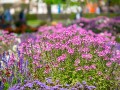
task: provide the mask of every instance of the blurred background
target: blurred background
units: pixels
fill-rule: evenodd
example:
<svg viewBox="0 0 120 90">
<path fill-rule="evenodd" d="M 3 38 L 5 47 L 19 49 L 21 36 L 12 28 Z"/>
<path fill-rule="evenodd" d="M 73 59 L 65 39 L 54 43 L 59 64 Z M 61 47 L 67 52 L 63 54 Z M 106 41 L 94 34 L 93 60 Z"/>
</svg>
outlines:
<svg viewBox="0 0 120 90">
<path fill-rule="evenodd" d="M 59 22 L 65 24 L 63 25 L 68 25 L 75 20 L 82 18 L 80 17 L 90 18 L 94 18 L 98 16 L 106 16 L 111 18 L 115 17 L 120 16 L 120 0 L 0 0 L 0 29 L 9 30 L 7 31 L 21 33 L 28 31 L 29 32 L 37 31 L 37 29 L 39 26 L 53 24 L 53 25 Z"/>
</svg>

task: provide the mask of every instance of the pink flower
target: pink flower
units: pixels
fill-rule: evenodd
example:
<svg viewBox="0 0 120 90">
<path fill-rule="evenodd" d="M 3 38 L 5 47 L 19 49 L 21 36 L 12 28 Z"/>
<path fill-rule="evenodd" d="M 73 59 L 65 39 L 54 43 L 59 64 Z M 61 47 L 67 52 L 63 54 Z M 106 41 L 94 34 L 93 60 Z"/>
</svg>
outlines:
<svg viewBox="0 0 120 90">
<path fill-rule="evenodd" d="M 85 25 L 82 23 L 79 24 L 81 27 Z"/>
<path fill-rule="evenodd" d="M 44 50 L 45 48 L 45 51 L 50 51 L 52 49 L 53 45 L 47 42 L 45 44 Z"/>
<path fill-rule="evenodd" d="M 114 58 L 110 58 L 110 61 L 115 62 L 117 60 L 116 57 L 112 57 Z"/>
<path fill-rule="evenodd" d="M 9 67 L 13 65 L 14 65 L 15 61 L 15 56 L 12 54 L 10 57 L 9 62 L 8 60 L 8 65 Z"/>
<path fill-rule="evenodd" d="M 33 59 L 35 60 L 39 60 L 40 58 L 41 57 L 37 54 L 35 55 L 33 55 Z"/>
<path fill-rule="evenodd" d="M 90 67 L 86 65 L 85 64 L 84 69 L 88 71 L 90 68 Z"/>
<path fill-rule="evenodd" d="M 103 60 L 109 60 L 109 57 L 107 56 L 103 58 L 105 59 Z"/>
<path fill-rule="evenodd" d="M 62 51 L 63 50 L 69 47 L 65 44 L 64 43 L 61 47 Z"/>
<path fill-rule="evenodd" d="M 87 60 L 92 58 L 92 54 L 82 54 L 82 58 L 87 59 Z"/>
<path fill-rule="evenodd" d="M 94 64 L 93 64 L 89 67 L 92 69 L 96 69 L 96 65 Z"/>
<path fill-rule="evenodd" d="M 103 51 L 99 52 L 98 51 L 98 56 L 101 57 L 105 56 L 107 54 Z"/>
<path fill-rule="evenodd" d="M 62 47 L 62 44 L 58 42 L 56 42 L 54 46 L 54 48 L 59 49 Z"/>
<path fill-rule="evenodd" d="M 77 66 L 76 71 L 78 71 L 82 70 L 82 67 L 78 67 Z"/>
<path fill-rule="evenodd" d="M 69 54 L 73 54 L 74 53 L 74 49 L 70 48 L 69 47 L 68 52 Z"/>
<path fill-rule="evenodd" d="M 47 74 L 50 72 L 50 67 L 51 66 L 47 65 L 46 64 L 44 73 Z"/>
<path fill-rule="evenodd" d="M 108 80 L 110 80 L 110 76 L 106 76 L 104 77 Z"/>
<path fill-rule="evenodd" d="M 74 66 L 79 66 L 77 65 L 81 62 L 79 61 L 81 60 L 77 59 L 76 58 Z"/>
<path fill-rule="evenodd" d="M 83 48 L 82 51 L 85 52 L 89 52 L 89 48 Z"/>
<path fill-rule="evenodd" d="M 0 41 L 4 40 L 3 39 L 2 35 L 1 37 L 0 35 Z"/>
<path fill-rule="evenodd" d="M 36 67 L 41 68 L 44 66 L 41 64 L 40 64 Z"/>
<path fill-rule="evenodd" d="M 112 63 L 113 62 L 107 62 L 106 65 L 107 67 L 111 67 Z"/>
<path fill-rule="evenodd" d="M 87 77 L 91 80 L 94 78 L 91 76 Z"/>
<path fill-rule="evenodd" d="M 34 60 L 33 63 L 36 67 L 42 67 L 42 66 L 39 62 Z"/>
<path fill-rule="evenodd" d="M 97 73 L 99 76 L 103 74 L 102 73 L 101 71 L 97 71 L 99 72 Z"/>
<path fill-rule="evenodd" d="M 67 57 L 66 54 L 63 54 L 57 58 L 58 62 L 64 61 Z"/>
<path fill-rule="evenodd" d="M 58 63 L 52 63 L 53 65 L 53 67 L 58 67 Z"/>
</svg>

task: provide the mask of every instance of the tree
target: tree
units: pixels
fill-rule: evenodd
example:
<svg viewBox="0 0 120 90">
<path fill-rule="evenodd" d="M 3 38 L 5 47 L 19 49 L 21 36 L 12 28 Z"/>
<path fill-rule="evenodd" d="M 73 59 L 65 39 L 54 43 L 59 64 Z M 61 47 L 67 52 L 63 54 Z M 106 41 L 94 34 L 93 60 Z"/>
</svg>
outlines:
<svg viewBox="0 0 120 90">
<path fill-rule="evenodd" d="M 108 1 L 110 4 L 111 5 L 120 5 L 120 0 L 108 0 Z"/>
<path fill-rule="evenodd" d="M 47 11 L 49 12 L 47 12 L 49 20 L 50 21 L 52 21 L 53 20 L 52 16 L 51 7 L 52 4 L 58 4 L 65 3 L 67 1 L 65 0 L 44 0 L 44 1 L 47 5 Z"/>
<path fill-rule="evenodd" d="M 52 21 L 53 20 L 51 10 L 51 5 L 54 4 L 62 4 L 60 3 L 64 4 L 67 4 L 67 6 L 76 5 L 81 5 L 83 9 L 84 4 L 85 5 L 87 1 L 87 0 L 82 1 L 80 0 L 42 0 L 47 4 L 47 8 L 48 12 L 47 12 L 49 20 Z M 97 0 L 93 0 L 91 1 L 95 1 Z"/>
</svg>

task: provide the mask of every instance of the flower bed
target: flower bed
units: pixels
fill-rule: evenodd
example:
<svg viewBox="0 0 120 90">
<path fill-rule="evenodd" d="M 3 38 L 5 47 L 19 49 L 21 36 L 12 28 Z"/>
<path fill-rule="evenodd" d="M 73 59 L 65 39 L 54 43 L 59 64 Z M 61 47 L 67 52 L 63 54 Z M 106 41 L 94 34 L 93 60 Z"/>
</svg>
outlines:
<svg viewBox="0 0 120 90">
<path fill-rule="evenodd" d="M 120 17 L 113 18 L 109 18 L 104 16 L 98 16 L 100 17 L 90 19 L 82 18 L 78 20 L 75 21 L 74 24 L 76 23 L 77 24 L 83 28 L 88 29 L 86 30 L 91 30 L 97 33 L 101 32 L 106 31 L 110 32 L 115 35 L 119 33 L 120 33 Z"/>
<path fill-rule="evenodd" d="M 13 49 L 8 45 L 9 49 L 5 50 L 7 48 L 2 46 L 3 50 L 4 49 L 1 53 L 1 62 L 4 63 L 3 60 L 6 61 L 2 68 L 0 72 L 1 80 L 2 81 L 1 86 L 5 85 L 4 86 L 4 89 L 15 90 L 16 87 L 19 90 L 27 90 L 40 89 L 44 87 L 44 89 L 42 90 L 60 90 L 64 89 L 73 90 L 89 90 L 93 89 L 100 90 L 110 90 L 119 88 L 120 74 L 119 76 L 120 70 L 120 45 L 115 41 L 115 37 L 113 36 L 109 33 L 96 34 L 91 31 L 88 31 L 75 25 L 72 25 L 68 27 L 64 27 L 60 24 L 56 25 L 58 26 L 46 26 L 40 27 L 38 32 L 37 33 L 33 33 L 29 38 L 28 35 L 25 39 L 21 39 L 22 42 L 18 42 L 16 47 Z M 52 84 L 46 82 L 46 78 L 48 78 L 51 77 L 50 82 L 51 80 Z M 82 82 L 82 86 L 81 84 L 77 85 L 82 87 L 82 89 L 76 86 L 78 82 Z M 52 89 L 57 86 L 59 85 L 63 85 L 61 87 L 57 87 L 57 89 Z M 12 44 L 13 44 L 17 41 L 13 40 Z M 28 82 L 24 83 L 25 79 Z M 59 80 L 59 83 L 55 82 Z M 89 85 L 86 85 L 86 81 L 87 83 Z M 12 39 L 15 39 L 14 36 Z M 17 35 L 16 38 L 18 38 Z M 38 82 L 38 84 L 35 83 Z M 10 34 L 5 34 L 8 35 Z M 43 87 L 40 86 L 42 85 Z M 48 89 L 45 88 L 47 87 Z"/>
</svg>

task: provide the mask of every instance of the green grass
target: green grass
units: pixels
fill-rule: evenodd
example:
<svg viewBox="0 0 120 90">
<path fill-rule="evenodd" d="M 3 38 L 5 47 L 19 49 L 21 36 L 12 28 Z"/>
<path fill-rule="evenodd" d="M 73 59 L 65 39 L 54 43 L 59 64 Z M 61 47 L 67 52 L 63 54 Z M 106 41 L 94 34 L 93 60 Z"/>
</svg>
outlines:
<svg viewBox="0 0 120 90">
<path fill-rule="evenodd" d="M 32 15 L 27 15 L 27 24 L 34 27 L 43 25 L 48 24 L 50 23 L 48 22 L 47 21 L 43 19 L 41 20 L 42 19 L 37 19 L 36 15 L 34 14 Z M 69 21 L 67 20 L 69 17 L 70 21 L 74 19 L 75 18 L 75 14 L 73 13 L 69 15 L 68 14 L 68 18 L 65 14 L 61 15 L 63 14 L 53 14 L 54 19 L 52 20 L 58 22 L 62 22 L 63 24 L 67 22 L 69 23 Z M 88 18 L 94 18 L 98 16 L 103 16 L 112 17 L 110 18 L 115 17 L 120 15 L 120 14 L 113 14 L 115 13 L 111 14 L 113 13 L 107 14 L 101 14 L 99 15 L 95 14 L 91 14 L 87 13 L 89 14 L 83 14 L 83 17 Z M 44 17 L 45 17 L 45 16 L 44 15 Z M 47 17 L 46 16 L 46 18 L 47 18 Z"/>
<path fill-rule="evenodd" d="M 34 27 L 39 26 L 42 21 L 40 20 L 29 20 L 28 19 L 27 24 Z"/>
</svg>

